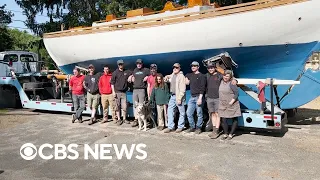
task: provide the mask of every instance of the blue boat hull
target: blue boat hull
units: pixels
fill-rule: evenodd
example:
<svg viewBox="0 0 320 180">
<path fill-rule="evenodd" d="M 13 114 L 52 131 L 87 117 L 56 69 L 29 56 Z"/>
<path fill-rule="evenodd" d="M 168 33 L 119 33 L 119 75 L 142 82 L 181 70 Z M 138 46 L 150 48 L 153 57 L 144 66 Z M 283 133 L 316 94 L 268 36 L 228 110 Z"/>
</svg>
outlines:
<svg viewBox="0 0 320 180">
<path fill-rule="evenodd" d="M 71 74 L 73 68 L 77 65 L 82 67 L 86 67 L 90 64 L 92 64 L 100 71 L 102 71 L 102 67 L 107 64 L 113 69 L 116 69 L 116 61 L 120 59 L 124 59 L 127 68 L 132 70 L 135 66 L 135 60 L 141 58 L 147 67 L 153 63 L 157 64 L 161 73 L 166 74 L 172 73 L 172 69 L 171 66 L 176 62 L 180 63 L 185 74 L 190 71 L 190 62 L 195 61 L 202 62 L 200 61 L 224 52 L 228 52 L 234 60 L 239 66 L 235 71 L 236 77 L 243 78 L 271 78 L 292 80 L 296 80 L 302 74 L 301 85 L 298 85 L 292 89 L 294 96 L 290 95 L 285 96 L 290 86 L 284 86 L 278 87 L 278 93 L 281 100 L 281 108 L 286 109 L 296 108 L 309 102 L 320 95 L 320 72 L 304 72 L 304 65 L 313 51 L 320 51 L 320 43 L 316 41 L 314 42 L 299 44 L 290 44 L 263 46 L 226 48 L 220 49 L 213 49 L 189 51 L 154 54 L 142 55 L 136 56 L 118 57 L 103 59 L 95 59 L 59 67 L 66 73 Z M 259 109 L 259 104 L 249 97 L 242 91 L 239 98 L 244 107 L 251 109 Z M 206 74 L 206 69 L 202 66 L 201 71 Z M 308 95 L 303 98 L 297 98 L 307 93 Z M 308 78 L 303 78 L 307 76 L 314 80 Z M 290 103 L 293 99 L 295 103 Z M 311 86 L 314 88 L 306 88 Z"/>
</svg>

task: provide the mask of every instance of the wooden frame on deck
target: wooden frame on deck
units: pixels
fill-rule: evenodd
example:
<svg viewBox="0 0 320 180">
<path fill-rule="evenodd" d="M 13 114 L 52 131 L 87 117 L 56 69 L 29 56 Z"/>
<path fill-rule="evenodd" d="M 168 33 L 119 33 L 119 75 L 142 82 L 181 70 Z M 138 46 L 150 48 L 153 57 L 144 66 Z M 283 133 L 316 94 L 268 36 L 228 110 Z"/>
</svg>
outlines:
<svg viewBox="0 0 320 180">
<path fill-rule="evenodd" d="M 232 14 L 245 12 L 259 10 L 267 8 L 302 2 L 308 1 L 310 0 L 259 0 L 253 2 L 245 3 L 223 7 L 206 10 L 198 12 L 188 13 L 184 14 L 165 17 L 161 17 L 147 20 L 143 20 L 127 22 L 117 23 L 109 25 L 105 25 L 99 26 L 74 29 L 49 33 L 44 34 L 44 38 L 52 38 L 68 36 L 81 35 L 85 34 L 98 33 L 108 31 L 112 31 L 129 29 L 140 28 L 165 25 L 184 22 L 191 21 L 219 16 L 229 15 Z M 157 14 L 160 12 L 154 12 L 147 15 L 153 14 Z M 95 23 L 101 23 L 106 21 L 100 21 Z M 123 17 L 118 19 L 124 19 Z"/>
</svg>

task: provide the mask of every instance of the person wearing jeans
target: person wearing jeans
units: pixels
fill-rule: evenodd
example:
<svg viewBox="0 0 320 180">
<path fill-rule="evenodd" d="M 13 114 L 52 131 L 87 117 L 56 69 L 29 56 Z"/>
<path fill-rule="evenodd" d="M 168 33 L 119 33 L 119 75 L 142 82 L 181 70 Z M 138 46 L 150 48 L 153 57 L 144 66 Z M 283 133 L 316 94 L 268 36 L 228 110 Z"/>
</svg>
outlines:
<svg viewBox="0 0 320 180">
<path fill-rule="evenodd" d="M 191 96 L 188 102 L 187 113 L 188 120 L 190 127 L 187 132 L 196 132 L 194 133 L 199 134 L 202 132 L 201 127 L 202 129 L 203 119 L 203 109 L 202 111 L 203 105 L 203 96 L 205 92 L 205 88 L 206 82 L 205 76 L 201 73 L 199 71 L 199 63 L 195 61 L 191 63 L 191 67 L 192 73 L 187 74 L 186 77 L 186 84 L 190 86 Z M 198 119 L 197 120 L 197 124 L 195 124 L 194 115 L 195 110 L 197 111 L 197 115 Z"/>
<path fill-rule="evenodd" d="M 185 96 L 186 88 L 185 75 L 184 77 L 182 70 L 181 72 L 181 67 L 179 63 L 175 63 L 173 66 L 173 72 L 171 75 L 167 75 L 165 78 L 165 82 L 170 82 L 170 92 L 171 94 L 168 106 L 168 128 L 164 130 L 164 134 L 165 133 L 173 132 L 175 128 L 174 117 L 174 110 L 177 106 L 178 107 L 179 113 L 178 128 L 174 131 L 177 133 L 181 133 L 183 129 L 185 124 Z"/>
<path fill-rule="evenodd" d="M 81 124 L 82 122 L 82 112 L 83 112 L 85 108 L 85 104 L 84 89 L 83 84 L 85 76 L 80 74 L 80 69 L 78 68 L 76 68 L 73 70 L 74 76 L 70 79 L 69 84 L 69 90 L 71 91 L 72 95 L 73 104 L 74 110 L 77 112 L 74 114 L 72 114 L 72 123 L 73 123 L 78 119 Z"/>
</svg>

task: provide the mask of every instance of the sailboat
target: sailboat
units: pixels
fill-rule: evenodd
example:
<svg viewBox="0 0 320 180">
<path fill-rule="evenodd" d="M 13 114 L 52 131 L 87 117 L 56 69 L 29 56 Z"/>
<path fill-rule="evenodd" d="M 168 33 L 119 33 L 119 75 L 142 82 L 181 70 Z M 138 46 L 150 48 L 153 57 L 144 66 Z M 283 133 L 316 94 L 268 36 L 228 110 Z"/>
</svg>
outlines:
<svg viewBox="0 0 320 180">
<path fill-rule="evenodd" d="M 146 8 L 128 11 L 126 17 L 117 19 L 114 15 L 108 15 L 105 20 L 93 23 L 91 27 L 83 27 L 44 34 L 44 43 L 51 57 L 65 73 L 70 74 L 75 66 L 86 67 L 92 63 L 98 70 L 102 70 L 103 65 L 108 64 L 112 69 L 116 69 L 116 61 L 120 59 L 124 60 L 126 68 L 133 69 L 138 58 L 144 61 L 145 66 L 156 63 L 161 73 L 168 74 L 172 72 L 171 66 L 177 62 L 181 64 L 184 73 L 190 72 L 190 62 L 195 61 L 200 62 L 221 53 L 228 53 L 239 67 L 233 69 L 238 78 L 254 78 L 258 79 L 269 78 L 293 80 L 300 80 L 300 85 L 284 86 L 278 87 L 278 105 L 283 109 L 293 109 L 308 103 L 320 95 L 320 73 L 319 69 L 304 68 L 311 57 L 320 58 L 316 56 L 320 50 L 320 15 L 319 10 L 320 0 L 258 0 L 253 2 L 221 7 L 206 0 L 190 0 L 185 8 L 168 1 L 162 11 L 156 12 Z M 247 96 L 243 92 L 239 94 L 241 103 L 247 108 L 257 108 L 257 102 Z M 206 74 L 206 68 L 202 66 L 201 71 Z"/>
</svg>

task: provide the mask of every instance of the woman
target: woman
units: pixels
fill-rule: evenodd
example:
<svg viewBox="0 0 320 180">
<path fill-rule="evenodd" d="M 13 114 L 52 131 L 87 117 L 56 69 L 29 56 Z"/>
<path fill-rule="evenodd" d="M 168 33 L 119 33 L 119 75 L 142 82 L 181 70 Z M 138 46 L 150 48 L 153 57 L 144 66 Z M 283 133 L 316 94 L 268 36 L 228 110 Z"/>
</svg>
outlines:
<svg viewBox="0 0 320 180">
<path fill-rule="evenodd" d="M 152 91 L 150 98 L 151 103 L 155 103 L 157 106 L 158 127 L 158 130 L 163 130 L 165 126 L 166 124 L 167 126 L 167 106 L 169 102 L 170 95 L 168 87 L 166 83 L 164 83 L 164 79 L 162 74 L 157 74 L 156 76 L 156 80 L 155 85 Z"/>
<path fill-rule="evenodd" d="M 238 99 L 238 90 L 237 86 L 232 84 L 231 81 L 233 77 L 233 72 L 230 70 L 226 70 L 223 76 L 223 80 L 220 85 L 219 90 L 219 106 L 218 113 L 222 119 L 223 125 L 224 134 L 221 139 L 226 139 L 230 140 L 233 138 L 236 127 L 237 127 L 238 119 L 241 115 L 240 105 Z M 232 124 L 230 134 L 228 131 L 228 126 L 227 119 L 231 119 L 232 120 Z"/>
</svg>

